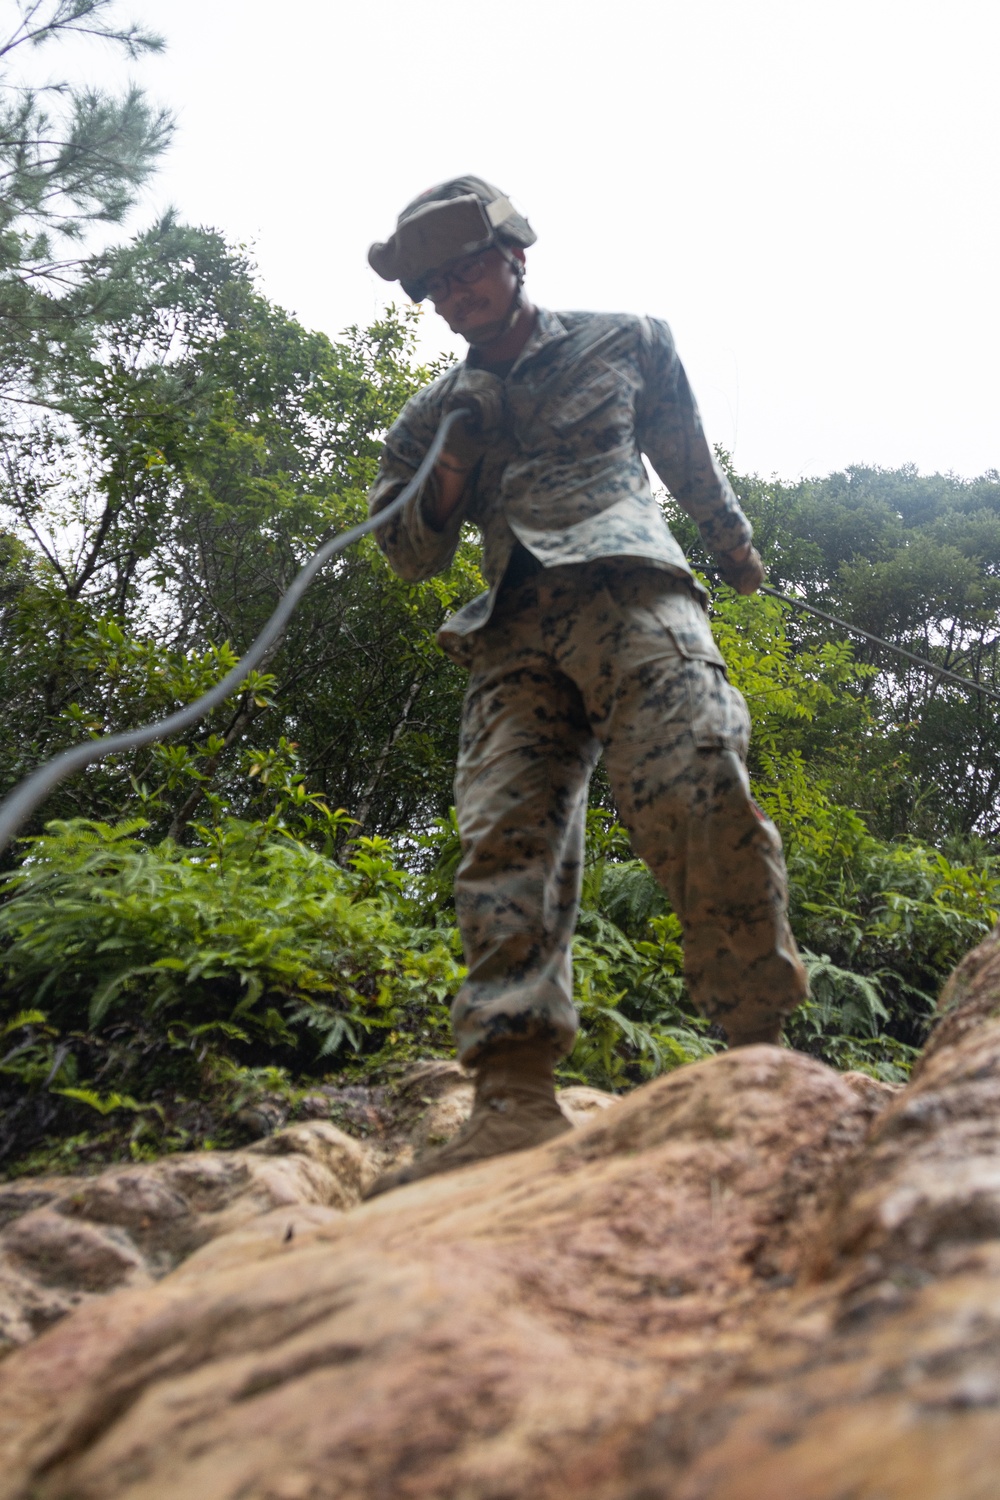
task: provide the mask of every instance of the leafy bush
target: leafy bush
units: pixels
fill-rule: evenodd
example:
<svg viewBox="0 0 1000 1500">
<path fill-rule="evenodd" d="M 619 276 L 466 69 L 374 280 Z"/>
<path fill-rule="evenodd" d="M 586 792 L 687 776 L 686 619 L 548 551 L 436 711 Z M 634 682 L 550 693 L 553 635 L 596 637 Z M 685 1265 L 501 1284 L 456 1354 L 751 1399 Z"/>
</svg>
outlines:
<svg viewBox="0 0 1000 1500">
<path fill-rule="evenodd" d="M 7 881 L 12 895 L 0 909 L 7 1052 L 0 1065 L 12 1111 L 2 1145 L 8 1155 L 20 1152 L 39 1123 L 39 1110 L 23 1107 L 43 1097 L 42 1123 L 56 1133 L 79 1125 L 82 1110 L 128 1110 L 143 1117 L 133 1133 L 164 1148 L 192 1143 L 191 1104 L 200 1122 L 192 1136 L 225 1136 L 257 1073 L 261 1090 L 324 1075 L 334 1058 L 366 1053 L 446 1050 L 449 1044 L 445 1003 L 462 975 L 447 931 L 407 925 L 403 873 L 395 868 L 382 841 L 359 839 L 346 868 L 275 829 L 229 820 L 215 828 L 199 828 L 200 843 L 190 850 L 168 841 L 149 847 L 136 838 L 143 825 L 135 820 L 117 827 L 79 821 L 50 825 L 50 832 L 29 842 L 28 859 Z"/>
<path fill-rule="evenodd" d="M 454 822 L 447 820 L 421 842 L 432 867 L 424 874 L 405 869 L 383 839 L 355 839 L 344 866 L 295 839 L 274 818 L 256 825 L 232 819 L 197 827 L 194 847 L 144 842 L 141 819 L 114 826 L 81 820 L 50 824 L 46 834 L 27 841 L 27 858 L 6 880 L 9 896 L 0 909 L 3 984 L 0 1101 L 8 1106 L 0 1150 L 9 1163 L 64 1165 L 67 1139 L 82 1159 L 230 1143 L 239 1138 L 239 1112 L 265 1095 L 291 1103 L 326 1076 L 384 1082 L 417 1057 L 451 1053 L 448 1004 L 461 981 L 460 944 L 447 898 L 454 861 Z M 685 1012 L 678 923 L 642 865 L 623 858 L 624 832 L 601 811 L 591 814 L 586 903 L 575 944 L 580 1041 L 563 1069 L 563 1078 L 619 1089 L 714 1050 L 705 1023 Z M 352 820 L 327 813 L 328 832 Z"/>
<path fill-rule="evenodd" d="M 710 1040 L 708 1024 L 693 1013 L 684 985 L 680 922 L 669 908 L 666 897 L 642 861 L 632 858 L 626 830 L 604 809 L 593 808 L 588 812 L 587 847 L 580 917 L 573 946 L 575 999 L 581 1022 L 577 1043 L 564 1069 L 567 1075 L 616 1091 L 678 1066 L 711 1055 L 718 1043 Z"/>
<path fill-rule="evenodd" d="M 975 864 L 952 863 L 943 853 L 911 843 L 884 844 L 870 837 L 855 816 L 841 819 L 841 839 L 823 848 L 798 839 L 789 850 L 792 919 L 797 935 L 808 955 L 813 999 L 796 1017 L 789 1034 L 794 1044 L 816 1052 L 837 1067 L 859 1067 L 891 1082 L 903 1078 L 925 1036 L 941 984 L 960 959 L 987 934 L 997 920 L 1000 903 L 1000 866 L 994 858 Z"/>
</svg>

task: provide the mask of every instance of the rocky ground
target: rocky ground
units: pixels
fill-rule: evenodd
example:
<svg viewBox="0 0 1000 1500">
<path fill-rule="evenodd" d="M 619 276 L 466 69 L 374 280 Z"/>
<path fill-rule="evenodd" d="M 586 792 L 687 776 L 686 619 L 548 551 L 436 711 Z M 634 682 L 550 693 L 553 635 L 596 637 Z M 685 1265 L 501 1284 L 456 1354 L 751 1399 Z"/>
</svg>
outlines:
<svg viewBox="0 0 1000 1500">
<path fill-rule="evenodd" d="M 434 1061 L 416 1066 L 396 1088 L 323 1088 L 304 1100 L 308 1121 L 282 1128 L 286 1114 L 278 1102 L 260 1107 L 258 1126 L 270 1133 L 245 1150 L 180 1153 L 151 1164 L 114 1167 L 92 1176 L 24 1178 L 0 1186 L 0 1355 L 30 1340 L 78 1306 L 120 1288 L 150 1286 L 208 1242 L 244 1229 L 288 1243 L 303 1230 L 333 1221 L 359 1203 L 362 1191 L 382 1170 L 408 1162 L 415 1153 L 448 1139 L 467 1117 L 472 1105 L 472 1077 L 455 1063 Z M 593 1088 L 573 1087 L 560 1091 L 563 1109 L 577 1125 L 615 1101 L 613 1096 Z"/>
<path fill-rule="evenodd" d="M 0 1496 L 16 1500 L 521 1500 L 773 1500 L 995 1500 L 1000 1472 L 1000 942 L 995 935 L 966 960 L 944 994 L 945 1013 L 910 1086 L 898 1093 L 787 1050 L 757 1046 L 677 1071 L 612 1104 L 588 1090 L 579 1130 L 536 1151 L 494 1161 L 359 1204 L 360 1186 L 390 1158 L 453 1129 L 469 1101 L 463 1077 L 436 1064 L 414 1079 L 398 1127 L 357 1140 L 322 1118 L 281 1131 L 247 1151 L 193 1156 L 75 1181 L 17 1183 L 4 1191 L 1 1245 L 12 1342 L 59 1319 L 0 1365 Z M 83 1301 L 67 1314 L 48 1295 Z"/>
</svg>

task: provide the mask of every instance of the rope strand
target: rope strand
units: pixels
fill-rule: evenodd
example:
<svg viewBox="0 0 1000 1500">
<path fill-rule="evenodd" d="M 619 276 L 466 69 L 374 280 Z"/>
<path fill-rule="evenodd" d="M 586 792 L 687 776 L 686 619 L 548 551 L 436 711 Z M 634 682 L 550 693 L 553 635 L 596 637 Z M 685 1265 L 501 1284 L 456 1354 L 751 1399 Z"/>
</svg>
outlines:
<svg viewBox="0 0 1000 1500">
<path fill-rule="evenodd" d="M 132 731 L 97 738 L 72 747 L 46 762 L 23 781 L 0 804 L 0 853 L 7 845 L 38 805 L 69 775 L 108 755 L 126 752 L 167 737 L 191 726 L 233 694 L 262 660 L 271 646 L 278 640 L 305 591 L 326 562 L 365 535 L 389 522 L 420 488 L 432 470 L 454 423 L 473 414 L 461 407 L 445 415 L 431 445 L 413 477 L 396 498 L 381 511 L 327 541 L 302 568 L 277 605 L 268 622 L 243 657 L 213 688 L 177 712 Z"/>
<path fill-rule="evenodd" d="M 889 641 L 884 640 L 858 626 L 852 625 L 828 613 L 765 584 L 760 586 L 759 591 L 785 602 L 795 609 L 806 612 L 900 656 L 940 678 L 946 679 L 982 695 L 1000 701 L 1000 693 L 973 680 L 960 675 Z"/>
</svg>

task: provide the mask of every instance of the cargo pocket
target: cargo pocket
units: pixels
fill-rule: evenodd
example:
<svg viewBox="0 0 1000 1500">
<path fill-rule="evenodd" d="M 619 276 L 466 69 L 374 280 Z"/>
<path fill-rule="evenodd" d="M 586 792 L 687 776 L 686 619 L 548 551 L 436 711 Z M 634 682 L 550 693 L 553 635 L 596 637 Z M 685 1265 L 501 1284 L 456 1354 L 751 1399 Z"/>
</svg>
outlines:
<svg viewBox="0 0 1000 1500">
<path fill-rule="evenodd" d="M 711 664 L 725 673 L 725 662 L 712 635 L 710 623 L 704 609 L 685 587 L 676 585 L 667 592 L 660 584 L 661 592 L 652 605 L 657 622 L 672 636 L 680 655 L 689 660 Z"/>
<path fill-rule="evenodd" d="M 653 564 L 632 561 L 620 562 L 616 559 L 608 571 L 606 588 L 626 624 L 655 647 L 658 642 L 668 641 L 677 655 L 686 660 L 710 663 L 725 671 L 724 660 L 714 640 L 706 611 L 692 593 L 686 581 Z"/>
<path fill-rule="evenodd" d="M 688 687 L 692 737 L 697 748 L 732 750 L 745 760 L 749 745 L 751 726 L 750 718 L 744 698 L 728 681 L 724 667 L 710 661 L 691 659 L 686 661 L 686 678 Z"/>
</svg>

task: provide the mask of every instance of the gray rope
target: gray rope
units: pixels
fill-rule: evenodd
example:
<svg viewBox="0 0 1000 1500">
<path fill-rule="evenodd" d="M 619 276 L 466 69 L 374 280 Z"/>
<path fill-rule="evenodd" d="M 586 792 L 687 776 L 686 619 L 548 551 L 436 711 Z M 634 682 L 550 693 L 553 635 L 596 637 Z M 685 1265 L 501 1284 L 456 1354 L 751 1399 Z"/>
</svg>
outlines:
<svg viewBox="0 0 1000 1500">
<path fill-rule="evenodd" d="M 837 627 L 898 655 L 940 678 L 948 679 L 965 688 L 994 699 L 1000 702 L 1000 693 L 973 680 L 962 676 L 854 625 L 848 623 L 792 596 L 787 595 L 768 585 L 761 585 L 759 591 L 781 600 L 798 610 L 807 612 Z"/>
<path fill-rule="evenodd" d="M 67 777 L 105 756 L 137 749 L 188 728 L 231 696 L 261 661 L 281 634 L 307 588 L 324 565 L 334 556 L 399 513 L 424 482 L 435 465 L 452 426 L 461 418 L 473 415 L 463 407 L 446 414 L 425 457 L 411 481 L 385 509 L 327 541 L 302 568 L 277 605 L 268 622 L 244 656 L 214 687 L 185 707 L 164 718 L 131 731 L 97 738 L 74 746 L 46 762 L 23 781 L 0 804 L 0 853 L 6 847 L 40 803 Z"/>
</svg>

